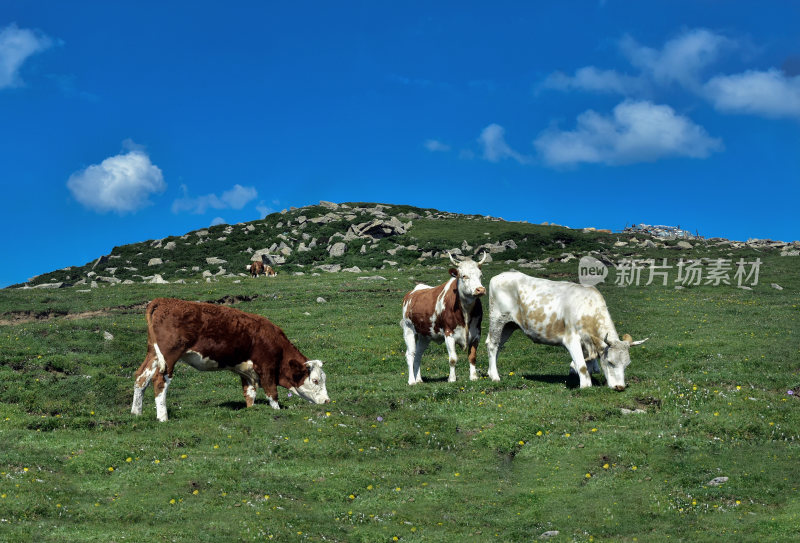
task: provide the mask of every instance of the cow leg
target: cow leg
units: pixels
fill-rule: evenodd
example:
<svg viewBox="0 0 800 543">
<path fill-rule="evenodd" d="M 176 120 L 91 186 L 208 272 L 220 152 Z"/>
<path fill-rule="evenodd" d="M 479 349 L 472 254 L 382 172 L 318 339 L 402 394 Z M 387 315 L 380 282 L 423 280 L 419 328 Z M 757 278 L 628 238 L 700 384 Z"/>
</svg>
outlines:
<svg viewBox="0 0 800 543">
<path fill-rule="evenodd" d="M 457 361 L 457 355 L 455 339 L 452 335 L 445 335 L 445 343 L 448 353 L 449 359 L 450 373 L 448 379 L 449 382 L 456 382 L 456 377 L 455 368 Z"/>
<path fill-rule="evenodd" d="M 245 375 L 241 375 L 241 379 L 246 405 L 248 408 L 253 406 L 256 397 L 257 389 L 257 383 L 251 378 Z"/>
<path fill-rule="evenodd" d="M 492 381 L 500 381 L 500 378 L 497 367 L 497 356 L 500 350 L 513 333 L 516 327 L 508 323 L 491 325 L 489 331 L 486 342 L 489 364 L 489 376 Z"/>
<path fill-rule="evenodd" d="M 580 388 L 586 388 L 591 387 L 591 379 L 584 358 L 580 340 L 577 336 L 574 336 L 565 342 L 565 346 L 571 355 L 572 361 L 570 366 L 573 371 L 578 374 L 580 384 Z"/>
<path fill-rule="evenodd" d="M 153 377 L 158 371 L 158 362 L 153 347 L 149 344 L 145 359 L 135 374 L 135 380 L 133 400 L 131 410 L 132 415 L 141 415 L 142 411 L 143 396 L 144 392 L 149 385 Z"/>
<path fill-rule="evenodd" d="M 473 381 L 477 380 L 478 378 L 476 367 L 477 349 L 479 342 L 479 338 L 476 338 L 470 346 L 469 349 L 468 358 L 470 366 L 469 368 L 470 374 L 470 380 Z"/>
<path fill-rule="evenodd" d="M 277 410 L 281 409 L 278 399 L 277 381 L 278 382 L 277 374 L 271 375 L 262 369 L 258 369 L 256 374 L 263 389 L 272 408 Z M 275 371 L 277 372 L 278 368 L 276 366 Z"/>
<path fill-rule="evenodd" d="M 171 379 L 166 373 L 157 372 L 153 378 L 153 383 L 157 416 L 157 420 L 164 422 L 168 420 L 166 401 L 167 390 L 169 386 Z"/>
<path fill-rule="evenodd" d="M 403 334 L 407 349 L 406 350 L 406 358 L 408 369 L 408 384 L 413 385 L 417 383 L 416 378 L 418 374 L 419 368 L 417 361 L 418 342 L 416 337 L 416 333 L 411 323 L 403 321 L 402 325 L 403 329 Z"/>
<path fill-rule="evenodd" d="M 421 359 L 430 342 L 429 338 L 421 336 L 416 340 L 414 361 L 413 362 L 415 383 L 422 383 L 423 381 L 421 375 Z"/>
<path fill-rule="evenodd" d="M 153 378 L 153 384 L 154 388 L 157 417 L 159 421 L 164 422 L 168 420 L 166 401 L 167 390 L 171 381 L 175 365 L 184 352 L 183 348 L 179 346 L 175 346 L 163 353 L 156 343 L 153 347 L 155 351 L 158 368 Z"/>
</svg>

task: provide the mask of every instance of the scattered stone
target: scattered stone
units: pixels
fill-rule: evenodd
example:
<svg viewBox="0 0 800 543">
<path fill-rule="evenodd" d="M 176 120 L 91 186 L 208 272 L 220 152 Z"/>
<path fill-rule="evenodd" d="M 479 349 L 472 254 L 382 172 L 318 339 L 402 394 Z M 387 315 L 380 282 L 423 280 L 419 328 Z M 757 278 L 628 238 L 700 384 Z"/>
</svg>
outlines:
<svg viewBox="0 0 800 543">
<path fill-rule="evenodd" d="M 227 261 L 216 257 L 207 257 L 206 260 L 207 264 L 212 265 L 218 265 L 227 263 Z"/>
<path fill-rule="evenodd" d="M 713 479 L 706 484 L 709 486 L 719 486 L 725 483 L 729 480 L 729 478 L 725 476 L 721 476 Z"/>
<path fill-rule="evenodd" d="M 693 248 L 692 244 L 686 241 L 678 241 L 676 245 L 678 248 L 685 249 L 691 249 Z"/>
<path fill-rule="evenodd" d="M 639 408 L 632 410 L 624 408 L 619 409 L 623 415 L 640 414 L 644 414 L 647 412 L 644 410 Z"/>
<path fill-rule="evenodd" d="M 359 252 L 361 253 L 359 254 L 365 254 L 367 251 L 367 247 L 366 245 L 362 245 Z"/>
<path fill-rule="evenodd" d="M 741 285 L 737 287 L 739 288 L 739 289 L 752 291 L 753 289 L 750 287 L 745 285 Z"/>
<path fill-rule="evenodd" d="M 322 265 L 315 266 L 315 269 L 317 269 L 331 273 L 335 273 L 341 271 L 342 268 L 340 264 L 324 264 Z"/>
<path fill-rule="evenodd" d="M 148 266 L 161 265 L 163 264 L 163 262 L 161 258 L 153 258 L 148 261 Z"/>
<path fill-rule="evenodd" d="M 335 210 L 339 209 L 339 205 L 335 203 L 327 201 L 321 200 L 319 203 L 319 205 L 328 209 Z"/>
<path fill-rule="evenodd" d="M 162 248 L 165 250 L 173 250 L 176 248 L 176 244 L 174 241 L 170 241 Z"/>
<path fill-rule="evenodd" d="M 114 336 L 110 333 L 108 331 L 104 331 L 103 336 L 106 341 L 110 341 L 114 339 Z"/>
<path fill-rule="evenodd" d="M 61 282 L 57 282 L 55 283 L 47 283 L 36 285 L 29 288 L 38 289 L 58 289 L 63 287 L 65 283 Z"/>
<path fill-rule="evenodd" d="M 358 280 L 381 280 L 385 281 L 386 279 L 385 277 L 378 275 L 374 275 L 376 276 L 366 276 L 358 277 Z"/>
<path fill-rule="evenodd" d="M 648 234 L 655 237 L 665 239 L 695 239 L 696 236 L 687 231 L 674 226 L 639 224 L 635 224 L 625 228 L 622 232 L 631 233 L 641 233 Z"/>
<path fill-rule="evenodd" d="M 354 267 L 346 268 L 342 269 L 341 271 L 343 272 L 360 273 L 362 270 L 357 266 L 352 266 Z"/>
<path fill-rule="evenodd" d="M 164 279 L 160 274 L 155 274 L 152 279 L 151 279 L 146 283 L 153 284 L 168 284 L 169 282 Z"/>
<path fill-rule="evenodd" d="M 332 245 L 329 251 L 330 257 L 340 257 L 344 255 L 347 249 L 347 245 L 342 242 L 337 242 Z"/>
<path fill-rule="evenodd" d="M 771 286 L 773 288 L 780 291 L 781 290 L 783 290 L 783 287 L 782 287 L 776 283 L 772 283 Z"/>
<path fill-rule="evenodd" d="M 543 533 L 539 536 L 539 539 L 547 539 L 549 538 L 558 536 L 560 532 L 557 530 L 550 530 Z"/>
<path fill-rule="evenodd" d="M 358 224 L 352 224 L 348 230 L 347 234 L 358 238 L 367 237 L 378 239 L 389 236 L 405 234 L 410 229 L 412 225 L 411 221 L 404 224 L 394 216 L 387 220 L 378 218 L 370 221 Z"/>
<path fill-rule="evenodd" d="M 327 301 L 322 297 L 317 297 L 316 302 L 319 303 L 327 303 Z"/>
</svg>

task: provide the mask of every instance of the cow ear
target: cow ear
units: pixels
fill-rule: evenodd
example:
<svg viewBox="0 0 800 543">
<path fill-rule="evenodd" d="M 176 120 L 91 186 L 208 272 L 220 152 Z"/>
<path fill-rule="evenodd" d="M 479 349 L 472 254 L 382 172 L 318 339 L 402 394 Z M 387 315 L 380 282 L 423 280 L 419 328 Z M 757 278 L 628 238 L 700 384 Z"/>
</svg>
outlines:
<svg viewBox="0 0 800 543">
<path fill-rule="evenodd" d="M 309 375 L 309 368 L 303 363 L 296 359 L 290 359 L 289 364 L 289 371 L 293 385 L 296 386 L 300 384 L 305 377 Z"/>
<path fill-rule="evenodd" d="M 450 268 L 449 271 L 449 273 L 452 277 L 457 278 L 458 276 L 458 270 L 455 268 Z"/>
</svg>

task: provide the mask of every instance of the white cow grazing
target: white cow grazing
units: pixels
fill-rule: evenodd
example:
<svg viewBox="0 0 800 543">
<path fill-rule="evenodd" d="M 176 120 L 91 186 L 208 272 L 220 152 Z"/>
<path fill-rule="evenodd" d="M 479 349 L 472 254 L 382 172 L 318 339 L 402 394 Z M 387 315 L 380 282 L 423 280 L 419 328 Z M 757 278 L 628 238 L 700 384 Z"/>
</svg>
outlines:
<svg viewBox="0 0 800 543">
<path fill-rule="evenodd" d="M 586 362 L 590 362 L 590 368 L 596 372 L 598 361 L 609 387 L 622 392 L 625 388 L 624 369 L 630 364 L 629 347 L 643 343 L 647 339 L 635 342 L 627 334 L 620 340 L 601 293 L 594 287 L 568 282 L 559 282 L 531 277 L 516 271 L 502 273 L 492 278 L 489 285 L 490 321 L 486 343 L 489 359 L 489 375 L 492 380 L 499 381 L 497 366 L 497 353 L 515 329 L 520 329 L 536 343 L 552 345 L 564 345 L 571 355 L 571 370 L 578 374 L 581 388 L 590 387 L 591 381 Z"/>
</svg>

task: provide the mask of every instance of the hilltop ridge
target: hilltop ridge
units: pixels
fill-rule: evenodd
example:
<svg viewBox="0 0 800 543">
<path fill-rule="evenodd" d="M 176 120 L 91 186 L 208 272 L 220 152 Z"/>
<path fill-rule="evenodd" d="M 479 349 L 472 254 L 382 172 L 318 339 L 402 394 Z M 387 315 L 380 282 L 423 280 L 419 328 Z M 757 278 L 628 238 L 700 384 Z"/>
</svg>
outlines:
<svg viewBox="0 0 800 543">
<path fill-rule="evenodd" d="M 785 256 L 800 256 L 800 241 L 791 243 L 767 240 L 732 241 L 720 238 L 704 239 L 699 237 L 669 236 L 660 231 L 629 229 L 618 233 L 592 228 L 573 229 L 557 225 L 507 221 L 492 216 L 468 215 L 404 205 L 359 202 L 337 203 L 322 201 L 318 204 L 272 213 L 263 219 L 231 225 L 223 224 L 174 236 L 114 247 L 111 252 L 85 264 L 51 271 L 9 288 L 75 288 L 82 290 L 118 284 L 147 283 L 185 283 L 191 281 L 214 281 L 222 277 L 248 277 L 247 267 L 252 260 L 261 258 L 282 273 L 302 274 L 373 271 L 414 266 L 444 266 L 449 252 L 455 256 L 472 256 L 485 251 L 494 259 L 500 259 L 520 267 L 541 270 L 546 277 L 549 264 L 568 262 L 587 253 L 608 262 L 621 256 L 642 257 L 675 249 L 694 252 L 699 257 L 711 258 L 723 251 L 776 251 Z"/>
</svg>

